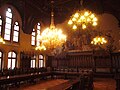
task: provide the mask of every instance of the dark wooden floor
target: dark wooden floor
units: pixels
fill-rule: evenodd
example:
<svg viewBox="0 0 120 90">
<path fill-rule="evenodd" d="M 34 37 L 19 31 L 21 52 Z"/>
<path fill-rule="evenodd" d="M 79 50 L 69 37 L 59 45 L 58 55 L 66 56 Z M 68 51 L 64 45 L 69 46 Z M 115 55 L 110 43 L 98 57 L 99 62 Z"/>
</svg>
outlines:
<svg viewBox="0 0 120 90">
<path fill-rule="evenodd" d="M 115 90 L 116 88 L 116 83 L 114 79 L 110 78 L 95 78 L 94 81 L 94 90 Z"/>
<path fill-rule="evenodd" d="M 16 87 L 8 89 L 9 90 L 44 90 L 44 88 L 46 88 L 51 87 L 65 82 L 68 80 L 58 79 L 54 79 L 56 80 L 52 80 L 42 81 L 36 84 L 24 85 L 20 86 L 20 88 L 16 88 Z M 116 86 L 115 84 L 116 84 L 114 79 L 110 78 L 95 78 L 94 81 L 94 90 L 115 90 Z"/>
</svg>

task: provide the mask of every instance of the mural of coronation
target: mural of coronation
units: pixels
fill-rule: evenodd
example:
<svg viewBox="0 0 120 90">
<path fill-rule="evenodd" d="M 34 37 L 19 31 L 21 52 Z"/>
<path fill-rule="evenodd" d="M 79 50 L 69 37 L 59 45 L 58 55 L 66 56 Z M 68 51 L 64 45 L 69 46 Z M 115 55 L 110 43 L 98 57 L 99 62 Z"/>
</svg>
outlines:
<svg viewBox="0 0 120 90">
<path fill-rule="evenodd" d="M 91 49 L 91 44 L 90 46 L 91 39 L 91 35 L 89 34 L 75 34 L 73 38 L 72 36 L 67 42 L 66 40 L 66 44 L 64 46 L 64 50 L 66 51 L 71 50 L 75 50 L 86 51 L 90 51 Z"/>
</svg>

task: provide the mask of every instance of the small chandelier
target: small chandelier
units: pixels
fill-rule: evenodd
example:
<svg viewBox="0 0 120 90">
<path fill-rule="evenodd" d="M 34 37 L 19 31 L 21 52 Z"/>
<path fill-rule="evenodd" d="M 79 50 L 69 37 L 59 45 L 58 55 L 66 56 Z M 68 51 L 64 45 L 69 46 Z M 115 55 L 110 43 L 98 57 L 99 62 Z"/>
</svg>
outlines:
<svg viewBox="0 0 120 90">
<path fill-rule="evenodd" d="M 101 45 L 107 43 L 107 41 L 104 37 L 100 36 L 98 36 L 94 38 L 93 39 L 91 42 L 91 44 L 97 45 Z"/>
<path fill-rule="evenodd" d="M 89 25 L 96 26 L 97 26 L 97 22 L 98 20 L 96 16 L 95 17 L 95 13 L 94 15 L 91 11 L 87 10 L 83 9 L 85 10 L 79 10 L 74 14 L 72 15 L 68 22 L 69 23 L 67 24 L 72 26 L 72 30 L 73 29 L 75 30 L 79 27 L 83 29 L 86 29 Z M 83 0 L 81 0 L 81 5 L 82 7 Z"/>
<path fill-rule="evenodd" d="M 0 43 L 5 44 L 5 42 L 1 36 L 0 37 Z"/>
<path fill-rule="evenodd" d="M 43 48 L 45 48 L 49 50 L 52 50 L 59 46 L 60 46 L 64 45 L 62 44 L 66 42 L 66 34 L 65 36 L 62 32 L 62 30 L 55 28 L 54 22 L 54 18 L 53 5 L 54 1 L 51 0 L 52 5 L 51 18 L 51 22 L 50 27 L 45 29 L 41 34 L 39 40 L 40 38 L 41 44 L 42 46 L 43 44 Z"/>
</svg>

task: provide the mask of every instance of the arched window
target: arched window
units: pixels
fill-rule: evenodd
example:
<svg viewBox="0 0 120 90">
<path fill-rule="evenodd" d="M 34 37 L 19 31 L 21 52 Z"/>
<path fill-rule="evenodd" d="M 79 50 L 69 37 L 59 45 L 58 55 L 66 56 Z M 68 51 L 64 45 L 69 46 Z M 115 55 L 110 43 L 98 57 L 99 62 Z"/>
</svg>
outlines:
<svg viewBox="0 0 120 90">
<path fill-rule="evenodd" d="M 2 17 L 0 15 L 0 37 L 2 34 Z"/>
<path fill-rule="evenodd" d="M 43 55 L 39 55 L 39 68 L 44 67 L 44 56 Z"/>
<path fill-rule="evenodd" d="M 35 68 L 36 66 L 36 56 L 35 56 L 33 57 L 32 57 L 30 66 L 31 68 Z"/>
<path fill-rule="evenodd" d="M 14 42 L 18 42 L 19 40 L 19 27 L 18 22 L 15 22 L 14 26 L 13 39 Z"/>
<path fill-rule="evenodd" d="M 16 66 L 17 54 L 16 53 L 12 51 L 13 52 L 9 52 L 8 55 L 8 69 L 14 69 Z"/>
<path fill-rule="evenodd" d="M 0 70 L 2 70 L 2 62 L 3 58 L 3 54 L 0 50 Z"/>
<path fill-rule="evenodd" d="M 38 37 L 40 34 L 40 30 L 41 28 L 40 23 L 37 23 L 37 24 L 33 30 L 32 33 L 31 41 L 31 45 L 37 45 L 38 47 L 39 43 L 40 43 L 38 38 L 40 37 Z"/>
<path fill-rule="evenodd" d="M 36 43 L 37 47 L 40 43 L 39 40 L 39 37 L 38 37 L 40 34 L 40 23 L 38 23 L 37 26 L 37 30 Z"/>
<path fill-rule="evenodd" d="M 31 45 L 35 45 L 35 38 L 36 34 L 35 33 L 35 29 L 33 29 L 32 34 L 31 41 Z"/>
<path fill-rule="evenodd" d="M 6 16 L 5 27 L 4 39 L 6 40 L 10 40 L 11 29 L 12 17 L 12 13 L 10 8 L 8 8 L 6 12 Z"/>
</svg>

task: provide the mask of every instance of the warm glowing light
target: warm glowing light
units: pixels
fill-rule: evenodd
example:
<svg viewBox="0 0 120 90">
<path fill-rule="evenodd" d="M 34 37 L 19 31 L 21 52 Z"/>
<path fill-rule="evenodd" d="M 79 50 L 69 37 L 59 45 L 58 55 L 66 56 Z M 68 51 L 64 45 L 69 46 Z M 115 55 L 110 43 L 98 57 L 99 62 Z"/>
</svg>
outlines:
<svg viewBox="0 0 120 90">
<path fill-rule="evenodd" d="M 62 30 L 55 28 L 48 28 L 44 30 L 41 34 L 41 40 L 43 45 L 48 49 L 53 49 L 64 44 L 62 43 L 65 43 L 66 39 L 66 34 L 65 36 L 62 32 Z"/>
<path fill-rule="evenodd" d="M 41 50 L 39 51 L 43 50 L 46 50 L 46 47 L 44 45 L 40 45 L 36 47 L 35 50 Z"/>
<path fill-rule="evenodd" d="M 93 39 L 91 42 L 91 44 L 97 45 L 101 45 L 107 43 L 107 41 L 104 37 L 100 36 L 98 36 L 94 38 Z"/>
<path fill-rule="evenodd" d="M 72 21 L 76 21 L 76 18 L 72 18 Z"/>
<path fill-rule="evenodd" d="M 71 24 L 69 25 L 73 24 L 72 20 L 69 20 L 68 24 Z"/>
<path fill-rule="evenodd" d="M 96 26 L 97 24 L 97 22 L 93 22 L 93 24 L 91 25 Z"/>
<path fill-rule="evenodd" d="M 82 28 L 85 29 L 86 27 L 85 23 L 84 25 L 83 23 Z"/>
<path fill-rule="evenodd" d="M 75 27 L 72 29 L 77 29 L 79 27 L 83 28 L 81 29 L 85 29 L 89 26 L 87 25 L 91 25 L 95 27 L 96 25 L 97 27 L 97 22 L 98 20 L 96 16 L 95 17 L 95 13 L 94 15 L 91 11 L 85 10 L 81 10 L 83 11 L 78 11 L 74 14 L 73 14 L 68 22 L 68 24 L 72 26 L 73 27 Z"/>
<path fill-rule="evenodd" d="M 1 36 L 0 37 L 0 43 L 5 44 L 5 42 Z"/>
<path fill-rule="evenodd" d="M 73 25 L 73 29 L 77 29 L 77 26 L 75 25 Z"/>
<path fill-rule="evenodd" d="M 63 45 L 66 41 L 66 34 L 65 36 L 62 32 L 62 30 L 56 28 L 54 24 L 54 18 L 53 5 L 52 6 L 51 17 L 51 22 L 50 27 L 45 29 L 40 35 L 39 38 L 40 36 L 39 41 L 41 42 L 39 46 L 38 44 L 38 48 L 36 48 L 36 50 L 40 49 L 41 51 L 41 48 L 44 50 L 48 49 L 46 50 L 52 50 L 58 47 Z M 72 18 L 72 20 L 67 23 L 69 24 L 73 24 L 73 21 L 76 21 L 76 18 Z M 52 4 L 55 2 L 53 1 L 51 1 Z M 77 17 L 77 14 L 74 16 Z"/>
<path fill-rule="evenodd" d="M 87 11 L 83 14 L 86 16 L 90 15 L 89 14 Z"/>
<path fill-rule="evenodd" d="M 75 13 L 74 17 L 78 18 L 79 17 L 79 13 Z"/>
</svg>

